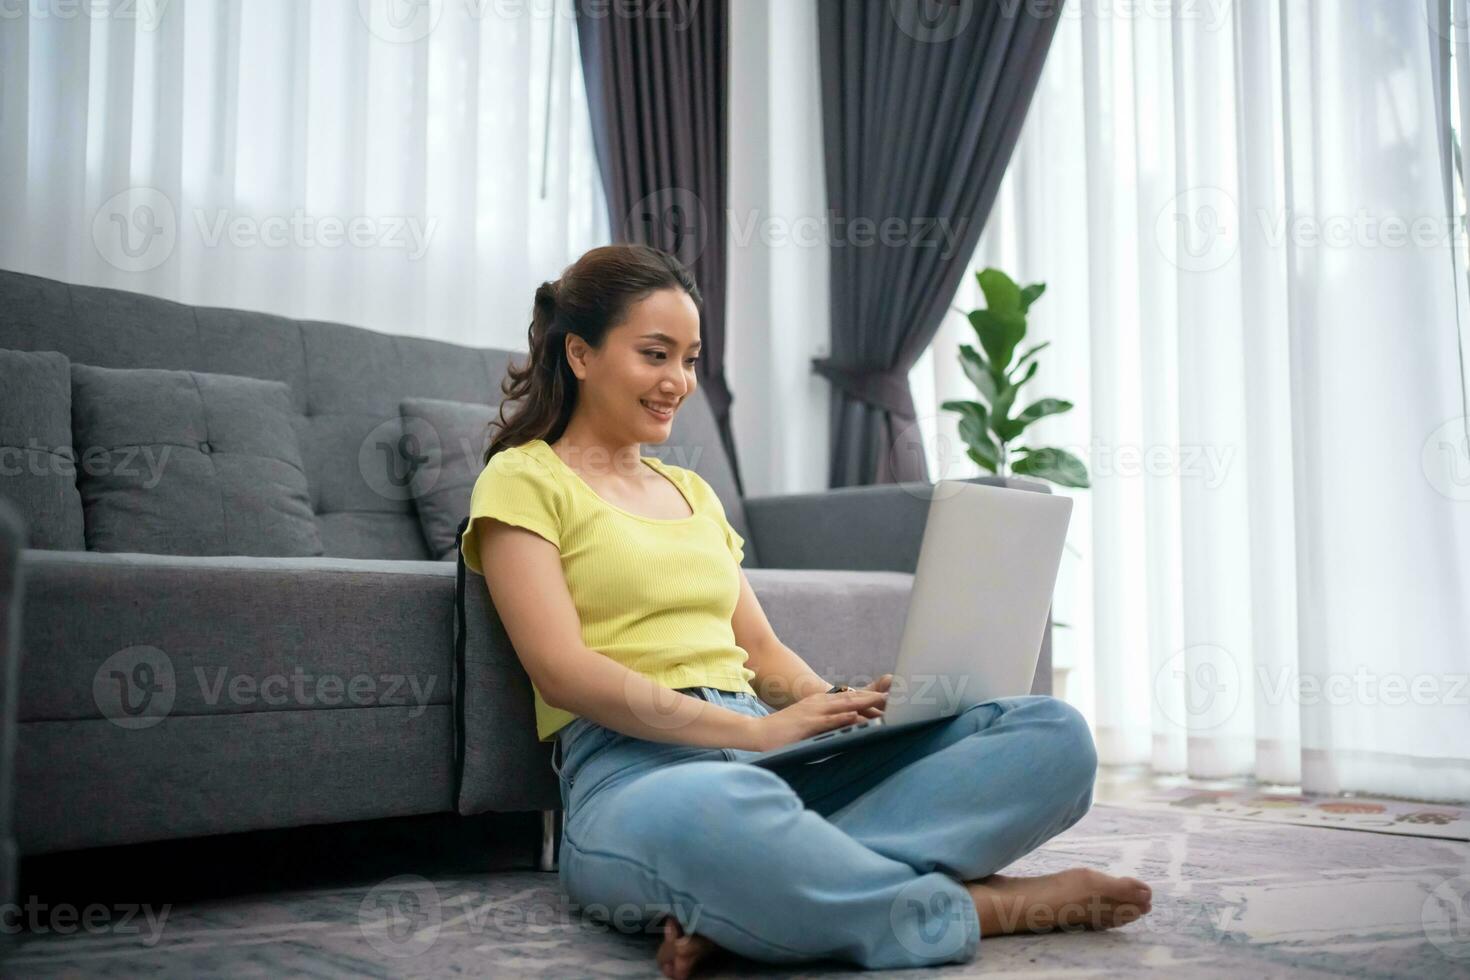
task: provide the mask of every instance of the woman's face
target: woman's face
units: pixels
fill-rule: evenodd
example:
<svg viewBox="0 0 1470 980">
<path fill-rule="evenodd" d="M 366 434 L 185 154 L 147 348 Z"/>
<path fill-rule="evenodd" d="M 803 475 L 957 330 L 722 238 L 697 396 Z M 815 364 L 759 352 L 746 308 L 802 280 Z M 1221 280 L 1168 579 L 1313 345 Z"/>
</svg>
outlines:
<svg viewBox="0 0 1470 980">
<path fill-rule="evenodd" d="M 568 337 L 568 353 L 581 384 L 578 402 L 585 402 L 599 422 L 621 432 L 628 442 L 661 443 L 670 436 L 672 421 L 685 399 L 696 390 L 695 364 L 701 348 L 698 307 L 681 288 L 660 289 L 632 306 L 623 322 L 608 332 L 601 350 L 591 348 L 577 336 Z"/>
</svg>

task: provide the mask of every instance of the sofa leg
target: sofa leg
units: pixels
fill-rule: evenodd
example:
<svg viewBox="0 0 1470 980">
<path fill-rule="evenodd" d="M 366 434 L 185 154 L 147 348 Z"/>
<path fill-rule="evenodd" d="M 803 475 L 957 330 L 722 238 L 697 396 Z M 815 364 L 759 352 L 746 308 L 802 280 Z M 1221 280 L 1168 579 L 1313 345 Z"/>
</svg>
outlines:
<svg viewBox="0 0 1470 980">
<path fill-rule="evenodd" d="M 557 870 L 557 845 L 559 841 L 559 819 L 561 814 L 561 810 L 543 809 L 541 813 L 542 819 L 542 837 L 540 855 L 538 864 L 539 870 L 546 872 L 553 872 Z"/>
</svg>

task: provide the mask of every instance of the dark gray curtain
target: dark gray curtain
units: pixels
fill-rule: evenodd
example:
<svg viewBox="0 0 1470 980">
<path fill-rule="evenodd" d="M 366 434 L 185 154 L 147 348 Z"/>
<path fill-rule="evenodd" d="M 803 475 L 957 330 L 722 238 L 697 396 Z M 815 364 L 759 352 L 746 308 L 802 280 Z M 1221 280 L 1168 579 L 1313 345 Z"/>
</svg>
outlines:
<svg viewBox="0 0 1470 980">
<path fill-rule="evenodd" d="M 831 358 L 815 359 L 812 368 L 832 382 L 830 487 L 929 479 L 906 375 L 932 340 L 965 274 L 1017 140 L 1058 21 L 1062 0 L 817 0 L 828 201 L 835 235 L 831 256 Z M 946 221 L 953 245 L 940 233 Z M 871 221 L 871 231 L 852 222 Z"/>
<path fill-rule="evenodd" d="M 705 389 L 740 491 L 744 493 L 730 422 L 731 393 L 725 378 L 725 348 L 727 165 L 728 0 L 577 0 L 577 25 L 594 142 L 606 195 L 613 241 L 652 245 L 676 255 L 694 274 L 704 300 L 701 324 L 702 352 L 698 367 L 700 385 Z"/>
</svg>

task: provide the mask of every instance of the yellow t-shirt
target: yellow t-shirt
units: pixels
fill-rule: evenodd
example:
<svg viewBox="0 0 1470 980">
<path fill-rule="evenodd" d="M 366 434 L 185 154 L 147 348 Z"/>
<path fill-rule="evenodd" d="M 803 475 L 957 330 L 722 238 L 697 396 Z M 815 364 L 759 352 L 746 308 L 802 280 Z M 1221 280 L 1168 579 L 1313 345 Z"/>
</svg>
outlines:
<svg viewBox="0 0 1470 980">
<path fill-rule="evenodd" d="M 477 478 L 472 494 L 469 523 L 459 545 L 467 566 L 481 575 L 478 530 L 486 516 L 533 531 L 558 547 L 568 588 L 579 615 L 583 644 L 671 689 L 700 685 L 755 694 L 750 682 L 756 672 L 744 666 L 748 655 L 735 641 L 731 620 L 740 595 L 744 539 L 728 524 L 721 501 L 706 481 L 693 471 L 644 456 L 643 462 L 672 481 L 689 503 L 693 513 L 686 518 L 658 519 L 630 513 L 603 499 L 540 438 L 497 453 Z M 547 704 L 533 683 L 538 739 L 545 742 L 578 716 Z"/>
</svg>

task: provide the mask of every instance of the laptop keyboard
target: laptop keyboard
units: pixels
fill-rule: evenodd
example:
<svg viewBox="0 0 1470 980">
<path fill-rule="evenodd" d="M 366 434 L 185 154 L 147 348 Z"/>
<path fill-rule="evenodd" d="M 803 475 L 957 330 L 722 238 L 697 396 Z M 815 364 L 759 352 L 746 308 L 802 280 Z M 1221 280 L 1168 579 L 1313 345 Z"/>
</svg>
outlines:
<svg viewBox="0 0 1470 980">
<path fill-rule="evenodd" d="M 835 736 L 854 730 L 872 727 L 876 727 L 882 724 L 883 718 L 879 718 L 867 719 L 855 724 L 844 727 L 840 729 L 832 730 L 814 736 L 810 739 L 813 741 Z"/>
</svg>

